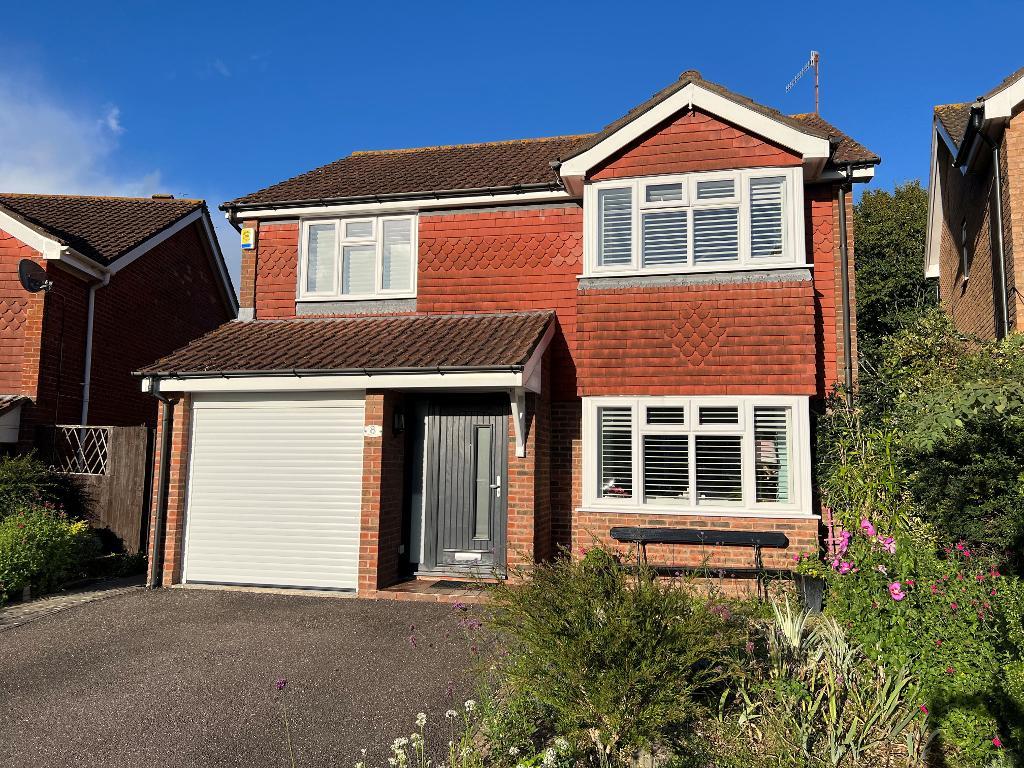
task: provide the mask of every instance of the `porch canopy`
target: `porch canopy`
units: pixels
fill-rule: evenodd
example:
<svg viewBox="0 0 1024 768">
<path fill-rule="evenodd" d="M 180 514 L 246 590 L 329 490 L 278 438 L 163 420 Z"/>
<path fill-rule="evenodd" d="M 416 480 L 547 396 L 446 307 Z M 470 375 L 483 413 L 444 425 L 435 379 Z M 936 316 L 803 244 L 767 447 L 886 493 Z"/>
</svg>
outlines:
<svg viewBox="0 0 1024 768">
<path fill-rule="evenodd" d="M 266 392 L 397 389 L 508 391 L 516 431 L 517 452 L 521 451 L 526 392 L 541 392 L 541 358 L 554 332 L 554 311 L 444 315 L 382 315 L 362 317 L 232 321 L 135 373 L 143 379 L 143 389 L 170 392 Z"/>
</svg>

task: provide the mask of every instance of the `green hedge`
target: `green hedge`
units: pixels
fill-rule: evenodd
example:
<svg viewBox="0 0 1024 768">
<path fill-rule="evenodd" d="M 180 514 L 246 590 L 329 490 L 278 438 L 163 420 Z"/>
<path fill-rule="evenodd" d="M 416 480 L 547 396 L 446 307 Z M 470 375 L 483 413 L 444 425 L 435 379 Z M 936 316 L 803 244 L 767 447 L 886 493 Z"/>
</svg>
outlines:
<svg viewBox="0 0 1024 768">
<path fill-rule="evenodd" d="M 0 523 L 0 602 L 19 593 L 28 585 L 35 591 L 49 591 L 82 574 L 84 562 L 97 556 L 99 549 L 97 538 L 86 522 L 73 520 L 56 508 L 38 505 L 24 507 L 9 513 Z"/>
</svg>

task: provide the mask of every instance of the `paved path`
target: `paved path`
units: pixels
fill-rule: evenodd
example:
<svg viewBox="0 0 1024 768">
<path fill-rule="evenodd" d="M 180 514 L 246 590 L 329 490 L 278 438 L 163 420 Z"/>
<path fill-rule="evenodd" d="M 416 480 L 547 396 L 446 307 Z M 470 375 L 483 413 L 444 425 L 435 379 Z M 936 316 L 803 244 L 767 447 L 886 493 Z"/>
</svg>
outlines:
<svg viewBox="0 0 1024 768">
<path fill-rule="evenodd" d="M 72 606 L 112 597 L 143 588 L 144 577 L 140 575 L 107 580 L 79 589 L 72 590 L 30 601 L 13 603 L 0 608 L 0 630 L 21 625 L 38 618 L 56 613 Z"/>
<path fill-rule="evenodd" d="M 127 588 L 105 598 L 65 605 L 64 609 L 0 630 L 0 766 L 77 766 L 131 767 L 288 766 L 274 681 L 288 679 L 285 691 L 298 766 L 353 766 L 365 746 L 377 757 L 372 764 L 386 766 L 386 748 L 396 736 L 409 733 L 417 711 L 428 712 L 433 743 L 443 747 L 449 740 L 442 713 L 471 694 L 473 658 L 459 608 L 440 604 L 204 590 Z"/>
</svg>

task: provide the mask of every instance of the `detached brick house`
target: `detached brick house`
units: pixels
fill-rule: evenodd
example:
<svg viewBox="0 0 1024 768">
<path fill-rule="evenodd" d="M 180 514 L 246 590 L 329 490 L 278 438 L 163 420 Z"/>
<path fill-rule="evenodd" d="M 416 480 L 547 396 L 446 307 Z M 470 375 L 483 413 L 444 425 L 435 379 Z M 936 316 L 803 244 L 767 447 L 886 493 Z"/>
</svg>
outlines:
<svg viewBox="0 0 1024 768">
<path fill-rule="evenodd" d="M 131 198 L 0 193 L 0 452 L 32 445 L 35 427 L 58 424 L 119 426 L 156 424 L 157 402 L 141 391 L 131 373 L 156 355 L 168 353 L 236 316 L 237 302 L 203 200 Z M 29 293 L 19 282 L 19 263 L 27 258 L 41 267 L 50 286 L 45 292 Z"/>
<path fill-rule="evenodd" d="M 960 331 L 987 338 L 999 338 L 1024 328 L 1024 305 L 1021 292 L 1024 288 L 1024 93 L 1024 67 L 975 101 L 935 106 L 933 123 L 926 259 L 926 274 L 938 280 L 940 301 Z"/>
<path fill-rule="evenodd" d="M 853 297 L 841 277 L 852 274 L 852 228 L 842 244 L 841 223 L 850 214 L 849 183 L 870 180 L 878 157 L 816 115 L 783 115 L 689 72 L 630 112 L 594 134 L 403 150 L 359 152 L 224 205 L 253 248 L 243 252 L 240 318 L 140 371 L 144 385 L 174 404 L 163 501 L 155 504 L 153 522 L 163 583 L 202 582 L 346 589 L 371 594 L 406 577 L 491 573 L 551 556 L 559 545 L 576 548 L 607 540 L 614 525 L 665 525 L 785 532 L 791 547 L 773 554 L 768 564 L 783 567 L 818 544 L 820 517 L 811 482 L 813 415 L 853 358 L 854 327 L 844 328 L 842 302 L 853 317 Z M 652 561 L 748 564 L 749 554 L 652 547 Z"/>
</svg>

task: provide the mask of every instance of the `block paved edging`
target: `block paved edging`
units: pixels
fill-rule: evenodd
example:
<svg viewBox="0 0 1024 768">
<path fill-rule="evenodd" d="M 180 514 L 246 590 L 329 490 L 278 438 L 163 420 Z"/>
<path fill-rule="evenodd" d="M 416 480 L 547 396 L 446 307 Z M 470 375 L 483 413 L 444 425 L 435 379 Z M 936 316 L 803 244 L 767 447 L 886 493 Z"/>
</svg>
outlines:
<svg viewBox="0 0 1024 768">
<path fill-rule="evenodd" d="M 42 617 L 54 614 L 74 606 L 105 599 L 128 593 L 143 588 L 143 577 L 139 575 L 107 580 L 89 587 L 48 596 L 22 603 L 16 603 L 0 609 L 0 631 L 21 625 Z"/>
</svg>

